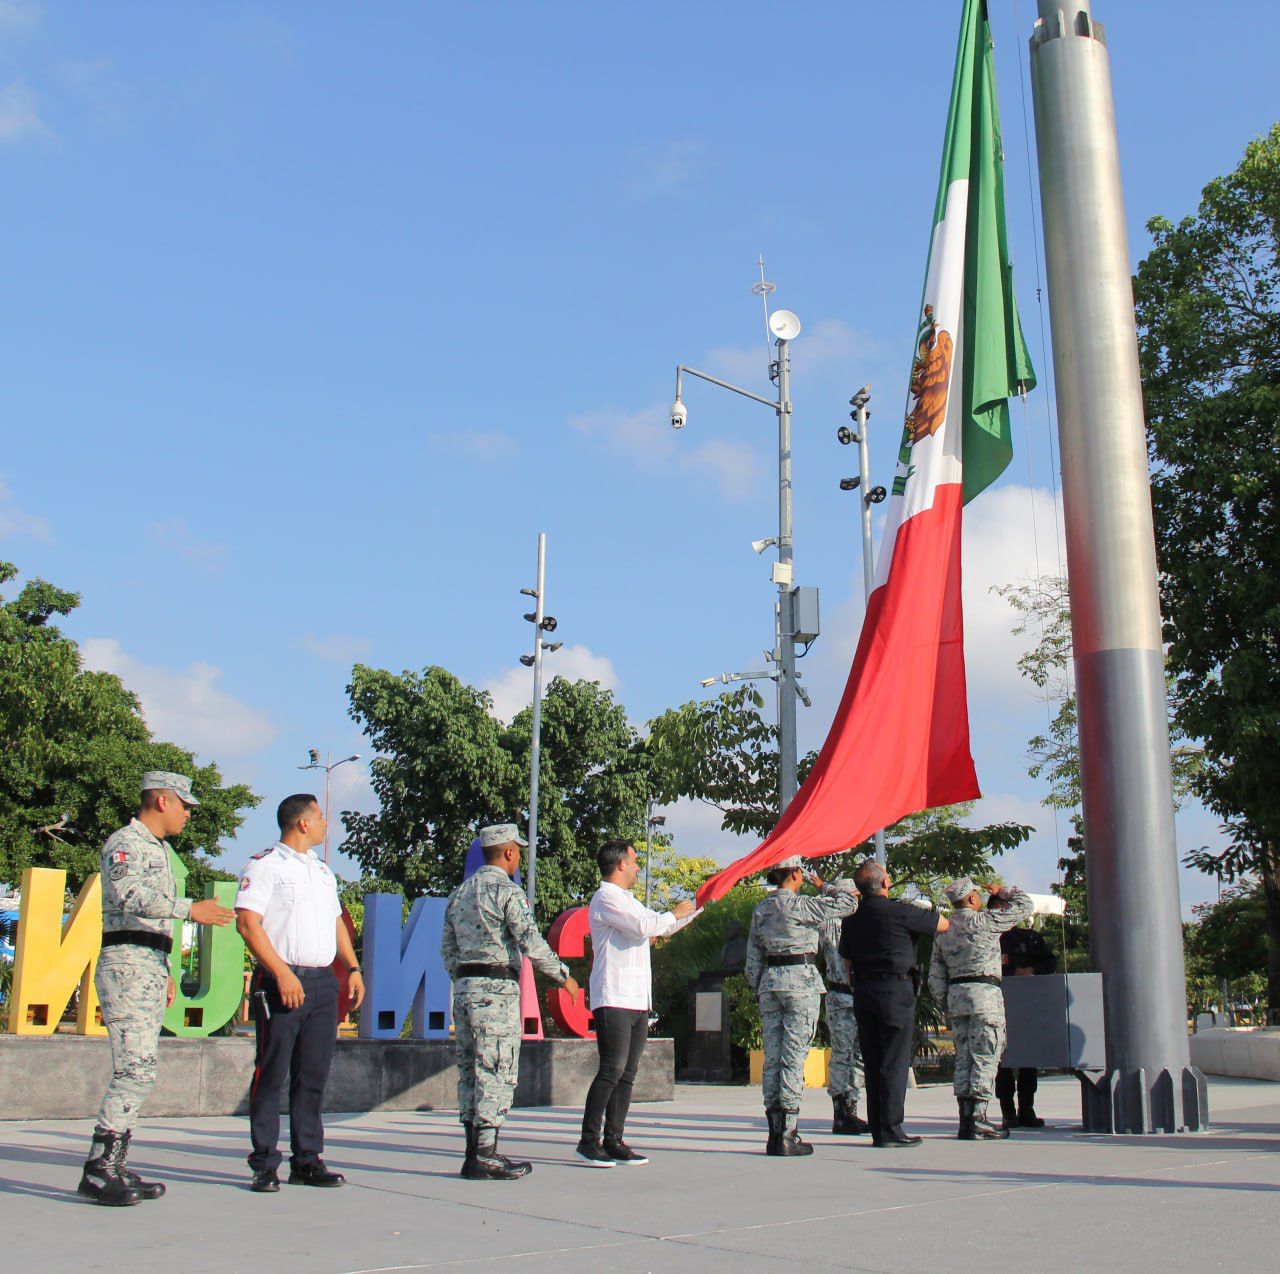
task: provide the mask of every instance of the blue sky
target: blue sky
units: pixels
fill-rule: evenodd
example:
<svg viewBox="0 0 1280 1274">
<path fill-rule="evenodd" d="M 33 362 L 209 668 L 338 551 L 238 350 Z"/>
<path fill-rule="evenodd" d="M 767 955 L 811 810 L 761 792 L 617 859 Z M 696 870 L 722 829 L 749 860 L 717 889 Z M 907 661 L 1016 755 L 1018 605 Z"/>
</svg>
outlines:
<svg viewBox="0 0 1280 1274">
<path fill-rule="evenodd" d="M 769 563 L 749 543 L 776 530 L 775 425 L 767 410 L 703 385 L 688 389 L 689 428 L 666 426 L 676 361 L 688 361 L 765 392 L 765 346 L 754 282 L 757 254 L 806 329 L 794 344 L 796 580 L 821 588 L 824 634 L 804 666 L 815 707 L 801 716 L 802 744 L 819 744 L 838 700 L 862 614 L 854 500 L 836 488 L 855 458 L 834 441 L 854 388 L 873 383 L 873 468 L 884 481 L 894 452 L 930 221 L 960 4 L 726 4 L 42 4 L 0 0 L 0 155 L 6 186 L 0 554 L 85 596 L 68 628 L 94 665 L 115 670 L 140 694 L 153 726 L 267 796 L 225 858 L 231 868 L 273 838 L 274 801 L 303 784 L 307 748 L 365 752 L 343 692 L 353 659 L 398 669 L 438 663 L 491 690 L 507 716 L 529 698 L 521 588 L 532 583 L 536 532 L 549 534 L 548 599 L 566 645 L 548 667 L 604 679 L 637 722 L 702 693 L 698 678 L 756 665 L 772 633 Z M 1148 216 L 1181 216 L 1275 117 L 1270 5 L 1230 0 L 1206 23 L 1202 4 L 1098 3 L 1111 48 L 1134 261 L 1144 252 Z M 976 817 L 1034 822 L 1039 832 L 1005 869 L 1037 889 L 1052 879 L 1056 830 L 1025 770 L 1025 743 L 1045 714 L 1017 677 L 1009 611 L 988 588 L 1058 567 L 1045 391 L 1014 413 L 1018 454 L 1000 486 L 969 510 L 966 597 L 975 758 L 986 795 Z M 993 0 L 1017 281 L 1033 360 L 1045 371 L 1032 209 L 1022 94 L 1032 0 Z M 669 822 L 683 849 L 729 858 L 738 849 L 707 810 L 678 808 Z M 371 807 L 363 765 L 335 774 L 338 807 Z M 1180 852 L 1213 839 L 1213 819 L 1194 809 L 1179 817 Z M 1184 873 L 1184 904 L 1211 896 L 1213 882 Z"/>
</svg>

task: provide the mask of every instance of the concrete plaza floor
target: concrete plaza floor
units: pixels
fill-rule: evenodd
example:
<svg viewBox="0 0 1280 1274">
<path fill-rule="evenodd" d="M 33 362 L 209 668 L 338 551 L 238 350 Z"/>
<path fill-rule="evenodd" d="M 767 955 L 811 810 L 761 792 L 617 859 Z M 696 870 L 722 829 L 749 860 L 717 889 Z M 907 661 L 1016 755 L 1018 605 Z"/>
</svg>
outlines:
<svg viewBox="0 0 1280 1274">
<path fill-rule="evenodd" d="M 572 1158 L 579 1112 L 556 1107 L 514 1111 L 502 1147 L 535 1162 L 533 1176 L 514 1183 L 472 1183 L 458 1178 L 462 1135 L 451 1111 L 330 1116 L 326 1160 L 349 1176 L 347 1188 L 324 1191 L 284 1185 L 278 1196 L 248 1193 L 244 1119 L 147 1120 L 137 1133 L 134 1164 L 169 1187 L 166 1199 L 125 1209 L 95 1208 L 73 1194 L 90 1129 L 80 1122 L 0 1123 L 0 1222 L 7 1267 L 14 1270 L 267 1271 L 343 1272 L 517 1267 L 529 1271 L 765 1271 L 809 1268 L 872 1271 L 1275 1270 L 1280 1236 L 1280 1085 L 1254 1081 L 1212 1080 L 1212 1130 L 1198 1135 L 1105 1138 L 1080 1135 L 1078 1087 L 1070 1078 L 1042 1081 L 1040 1108 L 1059 1127 L 992 1144 L 954 1141 L 954 1102 L 947 1088 L 925 1087 L 908 1094 L 908 1127 L 927 1138 L 917 1149 L 875 1151 L 865 1138 L 833 1138 L 825 1093 L 807 1093 L 802 1121 L 817 1150 L 803 1161 L 766 1158 L 758 1088 L 679 1086 L 675 1102 L 634 1107 L 627 1138 L 653 1155 L 648 1166 L 595 1171 Z"/>
</svg>

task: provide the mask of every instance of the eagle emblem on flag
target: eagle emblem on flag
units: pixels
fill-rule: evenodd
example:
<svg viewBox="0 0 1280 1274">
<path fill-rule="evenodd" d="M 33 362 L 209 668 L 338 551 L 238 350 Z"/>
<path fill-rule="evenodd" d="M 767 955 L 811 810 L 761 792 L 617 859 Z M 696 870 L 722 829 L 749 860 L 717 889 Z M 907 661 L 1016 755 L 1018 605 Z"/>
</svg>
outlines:
<svg viewBox="0 0 1280 1274">
<path fill-rule="evenodd" d="M 906 425 L 912 445 L 937 433 L 945 419 L 954 355 L 954 344 L 950 333 L 940 328 L 935 318 L 932 305 L 926 305 L 908 390 L 915 401 L 906 419 Z"/>
</svg>

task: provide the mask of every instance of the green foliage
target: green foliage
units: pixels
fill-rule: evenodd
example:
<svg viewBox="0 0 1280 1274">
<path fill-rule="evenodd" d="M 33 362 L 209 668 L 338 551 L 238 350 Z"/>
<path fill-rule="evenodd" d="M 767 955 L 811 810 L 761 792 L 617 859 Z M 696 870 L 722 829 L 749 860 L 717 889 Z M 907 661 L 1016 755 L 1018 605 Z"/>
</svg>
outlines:
<svg viewBox="0 0 1280 1274">
<path fill-rule="evenodd" d="M 493 717 L 491 698 L 439 667 L 398 674 L 357 664 L 349 686 L 350 714 L 361 726 L 377 754 L 370 768 L 380 807 L 378 814 L 342 813 L 348 835 L 343 848 L 360 862 L 365 872 L 402 888 L 408 895 L 445 894 L 461 882 L 466 853 L 480 825 L 513 820 L 526 827 L 531 739 L 531 710 L 522 711 L 508 727 Z M 566 908 L 587 899 L 598 881 L 594 853 L 603 840 L 634 835 L 643 823 L 646 782 L 644 754 L 620 704 L 596 683 L 552 680 L 542 705 L 538 845 L 538 919 L 544 925 Z"/>
<path fill-rule="evenodd" d="M 1270 1001 L 1273 1020 L 1280 1020 L 1280 758 L 1275 742 L 1280 735 L 1280 447 L 1280 124 L 1249 144 L 1236 171 L 1205 186 L 1197 213 L 1175 224 L 1161 217 L 1148 222 L 1155 246 L 1138 268 L 1135 285 L 1163 612 L 1176 720 L 1186 735 L 1203 740 L 1205 757 L 1196 788 L 1232 838 L 1225 852 L 1192 860 L 1229 879 L 1256 871 L 1264 887 L 1270 943 Z"/>
<path fill-rule="evenodd" d="M 101 847 L 106 838 L 138 811 L 140 774 L 153 768 L 189 774 L 201 802 L 175 848 L 191 869 L 190 884 L 199 891 L 207 879 L 229 879 L 206 861 L 221 854 L 221 841 L 240 827 L 244 812 L 260 800 L 245 785 L 224 786 L 216 764 L 198 765 L 192 753 L 176 745 L 153 739 L 135 698 L 113 674 L 84 671 L 77 646 L 51 622 L 79 606 L 79 596 L 38 579 L 28 581 L 11 600 L 0 601 L 0 879 L 16 885 L 27 865 L 64 869 L 74 890 L 98 867 Z M 17 577 L 16 566 L 0 561 L 0 586 Z"/>
<path fill-rule="evenodd" d="M 656 911 L 670 910 L 677 902 L 693 897 L 701 884 L 722 866 L 711 857 L 681 855 L 673 846 L 655 838 L 652 847 L 652 870 L 649 905 Z M 636 845 L 641 868 L 636 890 L 638 896 L 644 896 L 646 846 L 643 842 Z"/>
<path fill-rule="evenodd" d="M 1239 1004 L 1247 1005 L 1251 1011 L 1266 998 L 1266 979 L 1268 960 L 1266 932 L 1266 901 L 1260 881 L 1245 881 L 1225 891 L 1219 901 L 1194 907 L 1194 920 L 1184 928 L 1187 963 L 1188 996 L 1192 1013 L 1216 1008 L 1226 1008 Z"/>
</svg>

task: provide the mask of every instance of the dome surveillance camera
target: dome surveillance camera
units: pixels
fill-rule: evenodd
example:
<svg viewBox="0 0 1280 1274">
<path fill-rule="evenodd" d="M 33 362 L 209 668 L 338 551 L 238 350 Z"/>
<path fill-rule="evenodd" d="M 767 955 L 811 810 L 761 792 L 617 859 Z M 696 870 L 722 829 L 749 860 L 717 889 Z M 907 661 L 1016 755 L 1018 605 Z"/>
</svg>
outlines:
<svg viewBox="0 0 1280 1274">
<path fill-rule="evenodd" d="M 682 401 L 678 400 L 672 406 L 670 412 L 670 420 L 671 426 L 675 429 L 680 429 L 684 428 L 687 421 L 687 411 L 685 406 Z"/>
</svg>

